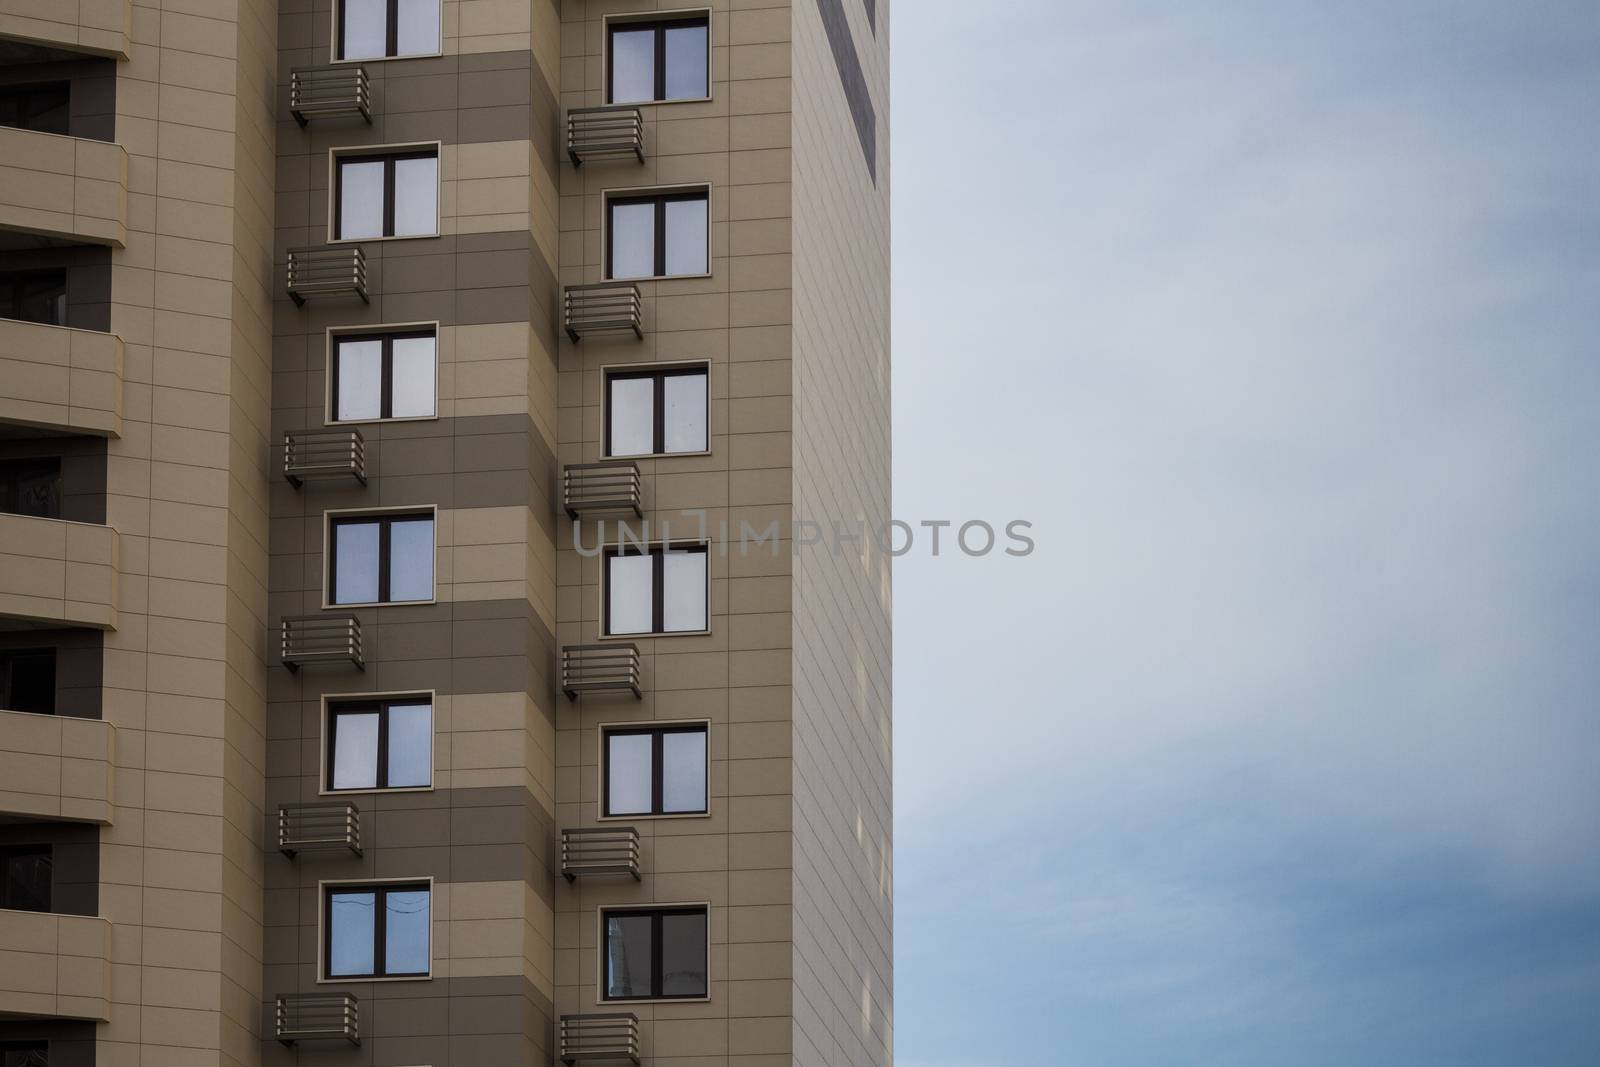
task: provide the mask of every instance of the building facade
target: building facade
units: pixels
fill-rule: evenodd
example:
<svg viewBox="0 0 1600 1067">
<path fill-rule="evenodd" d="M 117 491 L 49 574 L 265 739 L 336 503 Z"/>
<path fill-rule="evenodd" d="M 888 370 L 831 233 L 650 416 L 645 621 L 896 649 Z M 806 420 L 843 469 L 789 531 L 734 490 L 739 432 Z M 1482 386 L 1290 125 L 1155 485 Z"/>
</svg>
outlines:
<svg viewBox="0 0 1600 1067">
<path fill-rule="evenodd" d="M 858 0 L 0 0 L 0 1056 L 0 1067 L 306 1064 L 419 1067 L 607 1061 L 676 1067 L 892 1062 L 892 881 L 889 561 L 876 535 L 889 522 L 889 4 Z"/>
</svg>

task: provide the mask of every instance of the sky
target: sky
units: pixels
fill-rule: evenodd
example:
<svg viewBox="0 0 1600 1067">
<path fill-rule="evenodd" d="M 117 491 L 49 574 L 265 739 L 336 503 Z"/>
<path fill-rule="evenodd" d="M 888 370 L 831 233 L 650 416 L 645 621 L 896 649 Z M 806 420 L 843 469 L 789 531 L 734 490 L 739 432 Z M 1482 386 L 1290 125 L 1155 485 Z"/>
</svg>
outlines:
<svg viewBox="0 0 1600 1067">
<path fill-rule="evenodd" d="M 893 8 L 894 382 L 895 514 L 902 519 L 1031 520 L 1038 549 L 1029 557 L 929 555 L 926 540 L 895 563 L 896 1057 L 900 1067 L 991 1065 L 1595 1067 L 1600 1058 L 1600 507 L 1600 5 L 1589 2 L 906 0 Z"/>
</svg>

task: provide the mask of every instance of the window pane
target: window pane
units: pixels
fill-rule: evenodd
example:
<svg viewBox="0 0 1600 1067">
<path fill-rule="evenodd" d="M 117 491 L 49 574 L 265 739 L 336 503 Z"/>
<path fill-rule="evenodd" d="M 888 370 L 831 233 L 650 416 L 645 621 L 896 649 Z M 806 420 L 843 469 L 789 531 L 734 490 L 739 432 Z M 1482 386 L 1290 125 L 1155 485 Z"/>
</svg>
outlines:
<svg viewBox="0 0 1600 1067">
<path fill-rule="evenodd" d="M 651 919 L 647 916 L 609 916 L 606 921 L 605 965 L 606 969 L 606 996 L 612 998 L 650 997 L 653 965 L 651 951 Z"/>
<path fill-rule="evenodd" d="M 413 787 L 428 786 L 431 782 L 432 745 L 431 706 L 426 704 L 392 706 L 389 711 L 388 756 L 388 774 L 387 785 L 391 787 Z"/>
<path fill-rule="evenodd" d="M 362 238 L 383 236 L 384 197 L 384 163 L 380 161 L 340 163 L 340 214 L 338 232 L 340 238 Z"/>
<path fill-rule="evenodd" d="M 664 416 L 665 452 L 691 452 L 704 451 L 708 449 L 707 408 L 707 375 L 701 374 L 668 375 L 664 381 Z"/>
<path fill-rule="evenodd" d="M 411 974 L 424 973 L 429 970 L 429 893 L 425 890 L 388 891 L 386 898 L 385 972 L 389 974 Z"/>
<path fill-rule="evenodd" d="M 611 211 L 610 242 L 611 246 L 611 277 L 620 279 L 648 277 L 655 275 L 654 227 L 655 223 L 655 205 L 651 203 L 638 204 L 612 204 Z"/>
<path fill-rule="evenodd" d="M 612 34 L 611 79 L 611 102 L 652 101 L 655 97 L 655 30 L 635 30 L 615 29 Z"/>
<path fill-rule="evenodd" d="M 0 1046 L 0 1067 L 48 1067 L 47 1042 L 10 1042 Z"/>
<path fill-rule="evenodd" d="M 332 976 L 372 974 L 374 970 L 375 894 L 369 891 L 338 892 L 330 894 L 328 975 Z"/>
<path fill-rule="evenodd" d="M 707 734 L 702 731 L 687 732 L 670 732 L 663 734 L 663 812 L 700 812 L 706 810 L 706 762 Z"/>
<path fill-rule="evenodd" d="M 397 33 L 398 55 L 430 54 L 440 51 L 440 0 L 400 0 Z"/>
<path fill-rule="evenodd" d="M 46 847 L 37 850 L 17 851 L 3 855 L 4 869 L 3 874 L 4 880 L 0 884 L 0 907 L 14 910 L 49 911 L 51 903 L 52 875 L 52 855 Z"/>
<path fill-rule="evenodd" d="M 43 650 L 0 654 L 0 709 L 46 714 L 55 712 L 55 650 Z"/>
<path fill-rule="evenodd" d="M 342 59 L 357 59 L 381 57 L 386 54 L 386 0 L 344 0 Z"/>
<path fill-rule="evenodd" d="M 377 522 L 340 523 L 334 526 L 335 580 L 333 603 L 375 603 L 379 596 L 379 530 Z"/>
<path fill-rule="evenodd" d="M 433 522 L 430 518 L 417 520 L 398 520 L 391 523 L 390 536 L 391 563 L 390 574 L 390 601 L 410 601 L 427 600 L 433 598 L 433 577 L 434 555 Z"/>
<path fill-rule="evenodd" d="M 377 786 L 379 716 L 377 712 L 365 713 L 345 713 L 334 716 L 333 789 L 369 789 Z"/>
<path fill-rule="evenodd" d="M 653 565 L 651 556 L 646 554 L 608 556 L 607 592 L 609 607 L 608 634 L 650 633 L 653 625 Z"/>
<path fill-rule="evenodd" d="M 665 205 L 666 271 L 667 275 L 704 274 L 708 272 L 707 200 L 702 197 L 693 200 L 671 201 Z"/>
<path fill-rule="evenodd" d="M 607 815 L 650 814 L 652 809 L 652 784 L 653 742 L 650 734 L 617 734 L 608 736 L 607 772 L 608 780 Z"/>
<path fill-rule="evenodd" d="M 436 341 L 434 337 L 396 338 L 392 343 L 392 386 L 391 417 L 426 417 L 435 414 L 435 361 Z"/>
<path fill-rule="evenodd" d="M 663 623 L 665 632 L 706 630 L 706 566 L 708 554 L 702 551 L 666 550 L 664 557 L 664 571 L 663 584 L 664 612 Z"/>
<path fill-rule="evenodd" d="M 637 377 L 613 379 L 610 384 L 610 429 L 609 454 L 615 456 L 650 454 L 654 449 L 653 409 L 654 403 L 654 379 Z"/>
<path fill-rule="evenodd" d="M 378 340 L 342 341 L 337 344 L 337 368 L 338 396 L 336 400 L 336 419 L 341 420 L 377 419 L 381 417 L 382 342 Z"/>
<path fill-rule="evenodd" d="M 669 28 L 665 31 L 666 69 L 666 99 L 693 99 L 707 97 L 708 57 L 707 52 L 708 26 L 690 26 L 686 27 Z"/>
<path fill-rule="evenodd" d="M 661 916 L 662 930 L 662 996 L 705 996 L 707 991 L 706 940 L 706 915 L 702 912 L 668 913 Z"/>
<path fill-rule="evenodd" d="M 395 160 L 395 236 L 437 234 L 438 226 L 437 210 L 438 200 L 438 161 L 436 156 Z"/>
</svg>

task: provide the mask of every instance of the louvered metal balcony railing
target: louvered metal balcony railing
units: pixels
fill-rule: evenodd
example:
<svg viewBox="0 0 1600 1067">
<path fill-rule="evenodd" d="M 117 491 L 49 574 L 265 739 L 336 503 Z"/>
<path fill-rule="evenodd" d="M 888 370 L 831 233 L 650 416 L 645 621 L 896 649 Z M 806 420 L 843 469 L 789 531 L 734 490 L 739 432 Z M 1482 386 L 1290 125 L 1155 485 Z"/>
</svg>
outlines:
<svg viewBox="0 0 1600 1067">
<path fill-rule="evenodd" d="M 286 430 L 284 437 L 284 477 L 293 486 L 300 489 L 305 479 L 351 476 L 362 485 L 366 485 L 364 440 L 360 432 L 354 429 Z"/>
<path fill-rule="evenodd" d="M 335 245 L 320 247 L 293 249 L 287 253 L 286 282 L 287 293 L 297 306 L 304 306 L 309 298 L 350 293 L 359 297 L 363 302 L 370 303 L 365 252 L 361 245 Z"/>
<path fill-rule="evenodd" d="M 632 332 L 637 340 L 642 340 L 642 302 L 638 287 L 630 283 L 603 283 L 567 286 L 564 292 L 564 325 L 569 338 L 576 344 L 587 334 L 598 333 Z"/>
<path fill-rule="evenodd" d="M 642 699 L 640 676 L 640 659 L 638 647 L 631 643 L 564 646 L 562 650 L 562 690 L 569 700 L 576 701 L 581 695 L 630 692 L 635 699 Z"/>
<path fill-rule="evenodd" d="M 640 1064 L 639 1026 L 637 1016 L 631 1013 L 594 1013 L 561 1016 L 559 1022 L 560 1059 L 569 1066 L 580 1060 L 630 1060 L 636 1064 Z"/>
<path fill-rule="evenodd" d="M 347 660 L 364 671 L 364 659 L 360 621 L 353 615 L 314 615 L 283 617 L 280 624 L 281 660 L 292 672 L 309 663 Z"/>
<path fill-rule="evenodd" d="M 630 511 L 637 517 L 642 517 L 642 483 L 638 464 L 630 461 L 613 461 L 600 463 L 567 465 L 563 472 L 565 510 L 570 518 L 577 519 L 584 513 L 604 513 Z"/>
<path fill-rule="evenodd" d="M 276 829 L 279 851 L 293 859 L 300 851 L 327 851 L 348 849 L 359 857 L 362 853 L 359 809 L 349 800 L 280 805 L 276 817 Z"/>
<path fill-rule="evenodd" d="M 635 881 L 640 880 L 640 838 L 637 829 L 631 826 L 565 829 L 562 833 L 562 874 L 571 883 L 581 875 L 630 875 Z"/>
<path fill-rule="evenodd" d="M 293 69 L 291 73 L 290 90 L 290 112 L 300 126 L 305 128 L 311 118 L 324 116 L 359 115 L 370 125 L 372 99 L 369 78 L 365 67 L 360 65 L 335 66 Z"/>
<path fill-rule="evenodd" d="M 359 1009 L 357 999 L 352 993 L 330 993 L 278 994 L 275 1000 L 275 1037 L 287 1047 L 303 1040 L 347 1040 L 353 1045 L 360 1046 Z"/>
<path fill-rule="evenodd" d="M 645 162 L 644 123 L 640 108 L 628 106 L 602 106 L 570 109 L 567 115 L 567 148 L 569 156 L 575 167 L 581 167 L 584 162 L 631 157 L 641 164 Z"/>
</svg>

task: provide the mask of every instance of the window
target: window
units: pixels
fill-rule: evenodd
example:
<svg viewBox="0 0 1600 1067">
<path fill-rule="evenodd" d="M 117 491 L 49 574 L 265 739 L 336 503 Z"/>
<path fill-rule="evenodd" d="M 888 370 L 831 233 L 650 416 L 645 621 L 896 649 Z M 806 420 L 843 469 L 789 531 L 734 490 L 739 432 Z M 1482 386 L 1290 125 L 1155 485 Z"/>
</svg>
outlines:
<svg viewBox="0 0 1600 1067">
<path fill-rule="evenodd" d="M 373 702 L 339 702 L 329 707 L 326 781 L 330 790 L 371 790 L 428 787 L 431 783 L 433 746 L 431 702 L 425 698 L 398 698 Z"/>
<path fill-rule="evenodd" d="M 606 455 L 622 456 L 703 452 L 708 450 L 708 369 L 701 367 L 661 370 L 616 372 L 606 378 Z"/>
<path fill-rule="evenodd" d="M 324 952 L 326 978 L 425 977 L 430 973 L 430 886 L 426 884 L 338 885 L 325 887 Z"/>
<path fill-rule="evenodd" d="M 709 270 L 708 192 L 703 189 L 694 192 L 640 196 L 614 197 L 608 203 L 607 277 L 611 279 L 626 279 L 708 274 Z"/>
<path fill-rule="evenodd" d="M 384 334 L 336 335 L 333 341 L 332 379 L 333 419 L 340 422 L 433 417 L 436 412 L 435 398 L 437 345 L 434 330 Z"/>
<path fill-rule="evenodd" d="M 70 82 L 0 87 L 0 126 L 12 127 L 39 132 L 66 135 L 69 131 Z"/>
<path fill-rule="evenodd" d="M 59 518 L 62 490 L 59 458 L 0 461 L 0 512 L 48 518 Z"/>
<path fill-rule="evenodd" d="M 336 156 L 335 239 L 347 240 L 392 237 L 437 236 L 439 184 L 437 148 L 372 156 Z"/>
<path fill-rule="evenodd" d="M 610 910 L 602 912 L 604 929 L 602 968 L 605 1000 L 644 999 L 705 998 L 708 994 L 707 908 L 690 908 Z"/>
<path fill-rule="evenodd" d="M 692 725 L 606 729 L 602 748 L 604 816 L 705 814 L 707 810 L 707 727 L 703 724 Z"/>
<path fill-rule="evenodd" d="M 434 517 L 429 513 L 334 518 L 330 525 L 330 564 L 329 587 L 332 604 L 367 604 L 426 601 L 433 599 L 434 555 Z"/>
<path fill-rule="evenodd" d="M 0 909 L 48 912 L 51 904 L 52 866 L 51 848 L 47 845 L 27 845 L 0 849 Z"/>
<path fill-rule="evenodd" d="M 67 287 L 65 269 L 0 273 L 0 317 L 50 325 L 64 325 L 66 318 L 66 301 Z"/>
<path fill-rule="evenodd" d="M 337 34 L 338 58 L 342 60 L 391 58 L 400 56 L 437 54 L 440 50 L 440 0 L 342 0 L 338 5 L 339 25 Z"/>
<path fill-rule="evenodd" d="M 55 695 L 56 654 L 54 649 L 22 649 L 0 651 L 0 709 L 53 715 L 55 709 Z"/>
<path fill-rule="evenodd" d="M 605 558 L 604 633 L 610 635 L 686 632 L 702 632 L 708 629 L 707 547 L 703 544 L 687 546 L 653 547 L 646 550 L 627 548 L 610 551 Z"/>
<path fill-rule="evenodd" d="M 29 1042 L 0 1042 L 0 1067 L 48 1067 L 48 1043 L 43 1041 Z"/>
<path fill-rule="evenodd" d="M 709 17 L 664 21 L 616 21 L 609 24 L 609 103 L 624 103 L 705 99 L 709 97 Z"/>
</svg>

